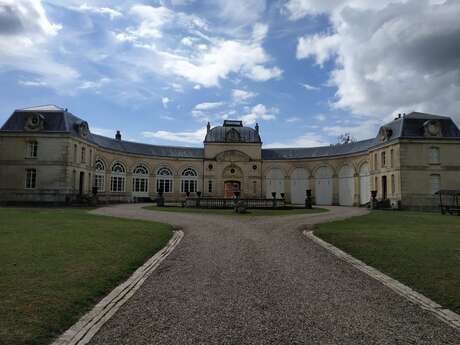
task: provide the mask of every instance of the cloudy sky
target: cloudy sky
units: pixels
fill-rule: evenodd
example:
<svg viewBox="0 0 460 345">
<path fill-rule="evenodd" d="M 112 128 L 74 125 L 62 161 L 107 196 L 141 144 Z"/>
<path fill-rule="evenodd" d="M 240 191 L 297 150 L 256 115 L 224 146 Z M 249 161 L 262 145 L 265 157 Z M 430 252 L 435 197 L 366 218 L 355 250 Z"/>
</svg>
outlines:
<svg viewBox="0 0 460 345">
<path fill-rule="evenodd" d="M 242 119 L 249 127 L 259 122 L 265 147 L 310 146 L 333 143 L 340 133 L 349 132 L 359 140 L 374 136 L 378 125 L 391 119 L 397 112 L 423 111 L 452 116 L 460 123 L 460 0 L 274 0 L 163 0 L 143 1 L 89 0 L 85 2 L 73 0 L 0 0 L 0 123 L 4 122 L 14 109 L 33 105 L 54 104 L 64 107 L 88 121 L 93 132 L 111 136 L 119 128 L 127 139 L 157 144 L 178 145 L 201 145 L 207 120 L 217 126 L 224 119 Z"/>
</svg>

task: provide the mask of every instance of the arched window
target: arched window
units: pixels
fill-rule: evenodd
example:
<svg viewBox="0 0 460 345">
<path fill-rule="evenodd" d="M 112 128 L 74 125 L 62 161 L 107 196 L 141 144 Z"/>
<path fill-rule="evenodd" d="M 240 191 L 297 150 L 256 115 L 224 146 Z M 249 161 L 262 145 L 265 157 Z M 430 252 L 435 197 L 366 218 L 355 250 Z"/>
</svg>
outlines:
<svg viewBox="0 0 460 345">
<path fill-rule="evenodd" d="M 440 151 L 439 147 L 430 147 L 430 151 L 429 162 L 431 164 L 439 164 L 440 162 Z"/>
<path fill-rule="evenodd" d="M 181 180 L 181 192 L 185 193 L 186 192 L 190 192 L 192 193 L 197 192 L 197 185 L 198 175 L 196 171 L 194 169 L 190 168 L 186 168 L 182 173 Z"/>
<path fill-rule="evenodd" d="M 165 193 L 169 193 L 173 192 L 173 176 L 172 171 L 168 168 L 162 167 L 164 168 L 160 168 L 157 172 L 157 192 L 161 191 Z"/>
<path fill-rule="evenodd" d="M 105 165 L 103 161 L 99 160 L 97 160 L 95 164 L 95 183 L 94 187 L 96 187 L 98 193 L 100 192 L 104 192 L 105 190 Z"/>
<path fill-rule="evenodd" d="M 133 193 L 148 193 L 148 174 L 149 174 L 148 170 L 145 166 L 141 165 L 139 165 L 134 168 L 133 173 Z"/>
<path fill-rule="evenodd" d="M 124 192 L 125 190 L 125 183 L 126 175 L 124 166 L 120 163 L 116 163 L 112 166 L 111 177 L 111 191 L 114 192 Z"/>
</svg>

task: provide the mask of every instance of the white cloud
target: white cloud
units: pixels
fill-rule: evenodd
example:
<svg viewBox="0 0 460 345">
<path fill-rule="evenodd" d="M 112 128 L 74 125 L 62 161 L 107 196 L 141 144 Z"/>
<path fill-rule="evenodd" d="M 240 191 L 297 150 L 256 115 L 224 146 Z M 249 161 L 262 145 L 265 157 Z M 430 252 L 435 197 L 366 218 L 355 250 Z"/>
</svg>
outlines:
<svg viewBox="0 0 460 345">
<path fill-rule="evenodd" d="M 315 91 L 320 90 L 320 88 L 306 83 L 300 83 L 300 86 L 304 88 L 305 90 L 310 91 Z"/>
<path fill-rule="evenodd" d="M 276 114 L 280 111 L 276 108 L 267 109 L 265 105 L 261 104 L 257 104 L 257 105 L 251 108 L 249 113 L 242 116 L 240 118 L 246 125 L 250 125 L 254 124 L 258 120 L 273 120 L 276 118 Z"/>
<path fill-rule="evenodd" d="M 83 12 L 96 13 L 94 14 L 108 15 L 110 18 L 112 20 L 118 17 L 122 16 L 122 13 L 112 8 L 106 7 L 96 7 L 88 5 L 87 3 L 84 3 L 78 7 L 74 7 L 75 10 Z"/>
<path fill-rule="evenodd" d="M 220 18 L 222 23 L 231 25 L 233 27 L 239 27 L 252 24 L 260 19 L 266 10 L 266 0 L 234 0 L 230 1 L 226 0 L 207 0 L 206 2 L 209 7 L 214 9 L 214 14 Z"/>
<path fill-rule="evenodd" d="M 201 110 L 201 111 L 205 110 L 209 110 L 218 108 L 224 105 L 224 103 L 222 102 L 206 102 L 198 104 L 193 108 L 196 110 Z"/>
<path fill-rule="evenodd" d="M 38 80 L 19 80 L 18 83 L 20 85 L 34 87 L 46 87 L 48 84 L 46 82 L 36 79 Z"/>
<path fill-rule="evenodd" d="M 110 80 L 111 79 L 103 77 L 105 78 L 102 78 L 97 81 L 83 81 L 78 87 L 78 89 L 84 89 L 82 90 L 93 89 L 91 90 L 99 89 L 104 85 L 110 82 Z"/>
<path fill-rule="evenodd" d="M 173 11 L 163 6 L 134 5 L 131 10 L 139 24 L 127 28 L 113 34 L 118 42 L 131 43 L 134 47 L 144 49 L 147 51 L 125 59 L 135 68 L 139 68 L 158 74 L 178 76 L 187 80 L 196 85 L 207 87 L 219 86 L 221 80 L 227 79 L 233 74 L 257 81 L 265 81 L 275 78 L 279 78 L 282 74 L 282 70 L 278 67 L 272 65 L 272 58 L 267 53 L 262 45 L 268 31 L 268 25 L 260 22 L 251 25 L 252 30 L 244 36 L 240 35 L 234 38 L 229 35 L 222 36 L 217 33 L 208 33 L 208 24 L 200 18 L 195 16 Z M 167 48 L 166 41 L 171 40 L 177 41 L 174 31 L 170 36 L 167 28 L 182 29 L 188 33 L 181 39 L 181 45 L 176 49 Z"/>
<path fill-rule="evenodd" d="M 60 63 L 56 62 L 49 49 L 49 45 L 57 35 L 62 26 L 49 20 L 41 1 L 37 0 L 2 0 L 0 3 L 0 67 L 2 71 L 15 70 L 19 70 L 36 75 L 37 80 L 61 92 L 64 86 L 74 82 L 79 78 L 79 73 L 72 68 Z"/>
<path fill-rule="evenodd" d="M 171 100 L 167 97 L 162 97 L 162 100 L 161 98 L 163 108 L 165 108 L 166 109 Z"/>
<path fill-rule="evenodd" d="M 316 133 L 312 132 L 311 133 L 307 133 L 292 140 L 289 140 L 285 142 L 275 142 L 270 144 L 264 145 L 264 148 L 280 148 L 303 147 L 311 147 L 326 146 L 330 143 L 320 135 Z"/>
<path fill-rule="evenodd" d="M 322 122 L 326 120 L 327 119 L 325 115 L 323 114 L 317 114 L 315 117 L 316 120 Z"/>
<path fill-rule="evenodd" d="M 332 27 L 329 34 L 319 34 L 302 37 L 299 41 L 297 52 L 297 58 L 314 58 L 317 64 L 321 65 L 330 60 L 336 63 L 330 76 L 329 85 L 337 87 L 336 100 L 332 103 L 334 107 L 351 110 L 354 114 L 380 118 L 397 110 L 408 112 L 415 110 L 453 115 L 460 119 L 460 61 L 457 47 L 452 43 L 460 41 L 460 2 L 454 1 L 387 0 L 377 1 L 352 0 L 348 1 L 326 1 L 290 0 L 286 7 L 291 19 L 297 19 L 308 15 L 325 14 L 329 17 Z"/>
<path fill-rule="evenodd" d="M 197 144 L 202 143 L 206 134 L 206 128 L 204 127 L 194 131 L 173 132 L 171 131 L 145 131 L 141 133 L 145 138 L 149 138 L 158 139 L 165 141 L 175 142 L 191 144 Z"/>
<path fill-rule="evenodd" d="M 301 37 L 298 42 L 296 55 L 297 59 L 301 59 L 311 57 L 315 57 L 317 65 L 323 66 L 324 62 L 328 60 L 337 50 L 339 46 L 340 41 L 340 37 L 337 35 L 333 35 L 315 34 L 311 36 Z"/>
<path fill-rule="evenodd" d="M 339 124 L 334 126 L 330 126 L 322 127 L 322 131 L 329 136 L 338 136 L 345 133 L 350 133 L 352 137 L 361 140 L 368 139 L 376 136 L 377 128 L 381 125 L 381 121 L 377 120 L 367 119 L 368 120 L 363 120 L 356 123 L 351 123 L 348 125 Z"/>
<path fill-rule="evenodd" d="M 232 92 L 232 98 L 235 103 L 243 103 L 248 100 L 257 96 L 257 94 L 253 92 L 248 91 L 239 89 L 233 89 Z"/>
<path fill-rule="evenodd" d="M 101 128 L 95 127 L 91 127 L 90 129 L 91 133 L 107 137 L 114 137 L 116 132 L 117 131 L 113 129 Z"/>
<path fill-rule="evenodd" d="M 301 122 L 302 120 L 301 118 L 297 117 L 289 117 L 291 118 L 287 118 L 286 121 L 288 123 L 292 123 Z"/>
</svg>

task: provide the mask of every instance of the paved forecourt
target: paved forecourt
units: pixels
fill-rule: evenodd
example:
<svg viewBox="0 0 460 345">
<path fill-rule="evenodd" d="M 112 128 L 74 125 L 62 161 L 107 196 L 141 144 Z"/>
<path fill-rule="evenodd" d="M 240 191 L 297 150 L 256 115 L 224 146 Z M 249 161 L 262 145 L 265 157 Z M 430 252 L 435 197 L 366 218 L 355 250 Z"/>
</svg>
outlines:
<svg viewBox="0 0 460 345">
<path fill-rule="evenodd" d="M 183 229 L 186 234 L 174 251 L 91 340 L 90 344 L 300 344 L 431 344 L 460 344 L 460 333 L 432 315 L 327 251 L 302 235 L 302 230 L 307 225 L 364 214 L 365 210 L 356 208 L 330 207 L 330 213 L 276 217 L 238 217 L 151 211 L 142 209 L 142 205 L 131 204 L 102 208 L 92 212 L 100 214 L 170 223 Z"/>
</svg>

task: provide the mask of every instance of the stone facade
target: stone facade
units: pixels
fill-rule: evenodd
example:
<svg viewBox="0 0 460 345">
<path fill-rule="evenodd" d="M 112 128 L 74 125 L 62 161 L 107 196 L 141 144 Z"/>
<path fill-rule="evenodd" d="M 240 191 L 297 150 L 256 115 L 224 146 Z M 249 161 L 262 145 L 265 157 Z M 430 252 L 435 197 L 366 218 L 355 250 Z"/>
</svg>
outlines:
<svg viewBox="0 0 460 345">
<path fill-rule="evenodd" d="M 283 193 L 289 203 L 303 204 L 306 189 L 311 189 L 317 204 L 358 206 L 369 202 L 371 190 L 376 190 L 378 200 L 387 199 L 395 207 L 422 209 L 431 209 L 437 206 L 437 198 L 433 193 L 439 189 L 460 189 L 460 131 L 450 118 L 426 114 L 414 113 L 398 118 L 381 128 L 376 138 L 354 143 L 315 148 L 263 149 L 258 126 L 254 129 L 244 126 L 238 121 L 227 121 L 223 126 L 209 127 L 202 149 L 146 145 L 123 141 L 121 137 L 112 139 L 92 134 L 86 122 L 58 107 L 50 106 L 16 110 L 0 131 L 0 203 L 42 202 L 63 203 L 77 199 L 81 195 L 91 194 L 96 186 L 99 200 L 104 202 L 129 202 L 156 197 L 159 189 L 163 189 L 166 200 L 177 201 L 185 199 L 187 190 L 193 195 L 199 190 L 203 197 L 232 197 L 233 191 L 240 190 L 242 198 L 271 198 L 272 192 Z M 440 128 L 425 129 L 432 122 Z"/>
</svg>

